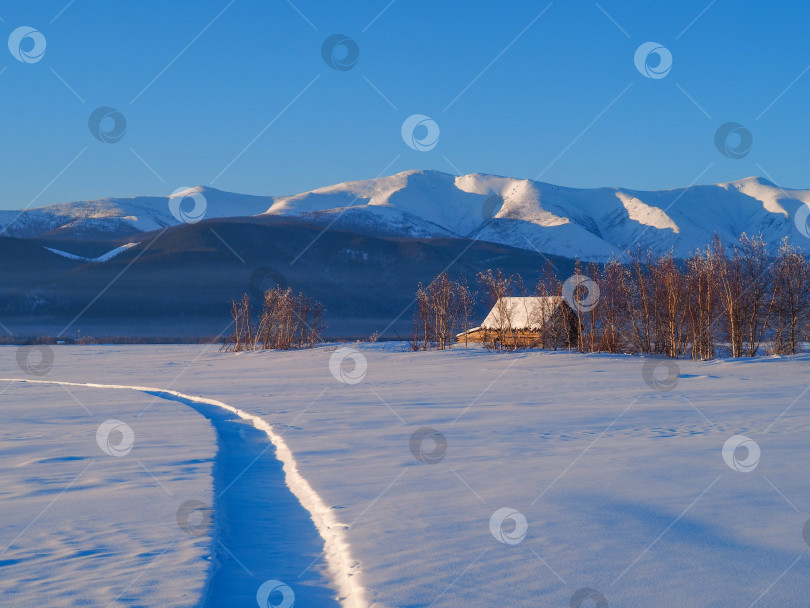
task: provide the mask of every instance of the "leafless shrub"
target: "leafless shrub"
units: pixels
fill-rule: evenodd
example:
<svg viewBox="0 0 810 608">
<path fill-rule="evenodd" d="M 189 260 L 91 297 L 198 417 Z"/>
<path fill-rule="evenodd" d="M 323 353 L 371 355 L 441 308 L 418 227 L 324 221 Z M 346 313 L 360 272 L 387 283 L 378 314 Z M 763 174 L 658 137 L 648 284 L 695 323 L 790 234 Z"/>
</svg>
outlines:
<svg viewBox="0 0 810 608">
<path fill-rule="evenodd" d="M 253 318 L 252 308 L 249 296 L 245 294 L 240 302 L 233 300 L 231 313 L 234 323 L 234 332 L 224 343 L 223 350 L 237 352 L 245 350 L 311 348 L 321 340 L 321 333 L 325 327 L 325 309 L 321 303 L 313 300 L 302 293 L 296 294 L 290 287 L 284 288 L 277 286 L 263 293 L 263 308 L 257 324 Z"/>
</svg>

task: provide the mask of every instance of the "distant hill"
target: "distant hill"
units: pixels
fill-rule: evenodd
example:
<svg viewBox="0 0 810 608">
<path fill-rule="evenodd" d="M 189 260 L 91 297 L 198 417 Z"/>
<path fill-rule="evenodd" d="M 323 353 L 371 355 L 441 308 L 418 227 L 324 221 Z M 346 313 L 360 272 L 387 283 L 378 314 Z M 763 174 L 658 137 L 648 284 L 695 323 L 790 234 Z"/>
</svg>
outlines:
<svg viewBox="0 0 810 608">
<path fill-rule="evenodd" d="M 205 221 L 141 235 L 139 243 L 104 262 L 77 261 L 49 251 L 29 239 L 0 238 L 0 260 L 21 260 L 4 269 L 0 290 L 0 319 L 15 335 L 83 335 L 214 336 L 227 328 L 231 299 L 250 292 L 258 307 L 261 291 L 278 283 L 303 291 L 324 303 L 328 310 L 329 336 L 365 338 L 375 332 L 404 337 L 411 330 L 411 306 L 416 287 L 448 267 L 453 276 L 465 275 L 474 282 L 476 272 L 495 266 L 535 281 L 547 260 L 555 264 L 563 275 L 571 272 L 573 261 L 487 242 L 447 238 L 420 239 L 364 235 L 333 229 L 322 233 L 321 228 L 294 218 L 272 217 L 247 222 L 235 219 Z M 70 322 L 92 302 L 76 323 Z"/>
</svg>

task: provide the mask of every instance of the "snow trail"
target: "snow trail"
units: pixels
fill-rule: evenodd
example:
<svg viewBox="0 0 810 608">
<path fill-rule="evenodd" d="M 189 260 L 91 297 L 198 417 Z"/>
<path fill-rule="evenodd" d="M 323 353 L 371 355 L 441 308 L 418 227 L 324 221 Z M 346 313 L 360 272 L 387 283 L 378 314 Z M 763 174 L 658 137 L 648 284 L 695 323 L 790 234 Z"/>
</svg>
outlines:
<svg viewBox="0 0 810 608">
<path fill-rule="evenodd" d="M 164 399 L 180 402 L 190 406 L 196 404 L 216 407 L 231 413 L 248 422 L 257 430 L 265 433 L 275 448 L 275 457 L 282 463 L 286 485 L 311 517 L 316 529 L 324 542 L 324 556 L 330 578 L 338 594 L 338 601 L 343 608 L 367 608 L 366 592 L 360 583 L 358 562 L 352 558 L 346 535 L 347 526 L 337 520 L 334 510 L 327 506 L 305 478 L 300 473 L 294 456 L 281 435 L 274 430 L 272 425 L 261 418 L 220 401 L 162 388 L 129 385 L 86 383 L 50 380 L 38 380 L 14 378 L 1 378 L 0 382 L 14 382 L 139 391 Z"/>
</svg>

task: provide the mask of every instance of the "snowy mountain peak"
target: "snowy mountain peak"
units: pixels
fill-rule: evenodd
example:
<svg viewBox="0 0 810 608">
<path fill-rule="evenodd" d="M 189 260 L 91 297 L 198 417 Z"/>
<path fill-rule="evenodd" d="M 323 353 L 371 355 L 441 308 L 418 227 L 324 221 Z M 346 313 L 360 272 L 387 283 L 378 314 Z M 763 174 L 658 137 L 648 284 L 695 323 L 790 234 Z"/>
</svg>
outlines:
<svg viewBox="0 0 810 608">
<path fill-rule="evenodd" d="M 762 233 L 767 242 L 774 246 L 785 236 L 804 247 L 808 242 L 791 220 L 800 206 L 810 203 L 810 191 L 781 189 L 762 177 L 751 177 L 733 182 L 660 191 L 639 191 L 621 188 L 577 189 L 528 180 L 478 173 L 456 176 L 436 171 L 407 171 L 384 178 L 343 183 L 288 197 L 276 198 L 267 213 L 273 215 L 289 215 L 332 224 L 344 229 L 368 230 L 421 237 L 454 236 L 480 239 L 548 253 L 591 260 L 603 260 L 639 245 L 660 252 L 673 251 L 682 258 L 708 243 L 716 231 L 728 245 L 736 241 L 741 233 Z"/>
<path fill-rule="evenodd" d="M 199 185 L 194 187 L 181 188 L 172 192 L 168 196 L 168 198 L 172 198 L 183 197 L 191 196 L 199 194 L 205 195 L 207 190 L 214 191 L 214 189 L 208 189 L 203 186 Z"/>
</svg>

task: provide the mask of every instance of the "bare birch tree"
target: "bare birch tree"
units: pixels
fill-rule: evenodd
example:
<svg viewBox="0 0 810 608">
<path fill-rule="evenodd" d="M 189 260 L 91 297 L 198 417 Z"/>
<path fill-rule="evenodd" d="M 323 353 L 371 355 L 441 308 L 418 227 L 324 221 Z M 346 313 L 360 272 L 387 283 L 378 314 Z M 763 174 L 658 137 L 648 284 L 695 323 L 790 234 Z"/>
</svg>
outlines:
<svg viewBox="0 0 810 608">
<path fill-rule="evenodd" d="M 804 336 L 810 315 L 810 265 L 806 256 L 802 250 L 789 244 L 786 237 L 780 248 L 774 274 L 776 287 L 776 311 L 779 321 L 775 339 L 777 352 L 796 353 L 799 341 Z"/>
<path fill-rule="evenodd" d="M 511 296 L 515 288 L 522 288 L 522 283 L 517 276 L 505 276 L 499 268 L 494 273 L 491 269 L 478 274 L 478 279 L 483 288 L 484 292 L 497 316 L 497 325 L 494 331 L 494 337 L 488 344 L 498 350 L 515 343 L 512 322 L 513 311 L 510 301 L 506 299 Z"/>
<path fill-rule="evenodd" d="M 416 295 L 416 310 L 414 318 L 415 337 L 412 347 L 423 350 L 435 347 L 441 350 L 451 348 L 460 329 L 466 332 L 474 303 L 474 297 L 464 280 L 452 281 L 446 272 L 437 276 L 426 286 L 419 284 Z"/>
</svg>

